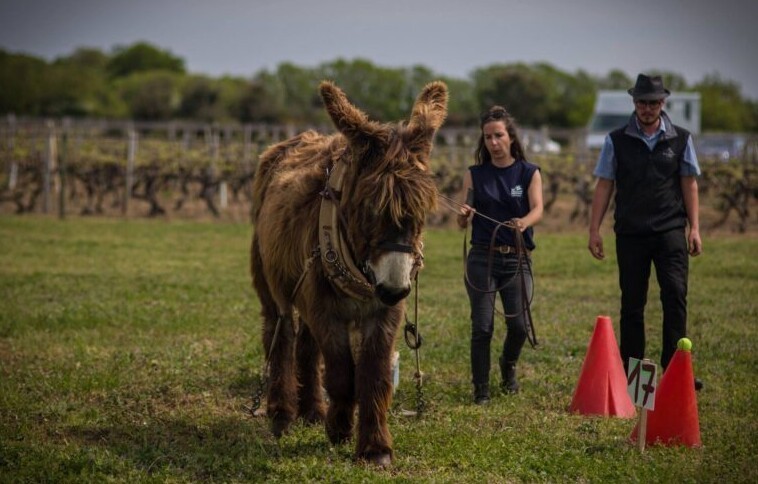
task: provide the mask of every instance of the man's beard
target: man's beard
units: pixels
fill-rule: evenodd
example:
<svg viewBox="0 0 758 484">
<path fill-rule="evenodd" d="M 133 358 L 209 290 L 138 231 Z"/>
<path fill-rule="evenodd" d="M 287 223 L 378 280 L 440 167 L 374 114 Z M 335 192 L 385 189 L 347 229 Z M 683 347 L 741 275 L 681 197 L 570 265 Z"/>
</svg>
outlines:
<svg viewBox="0 0 758 484">
<path fill-rule="evenodd" d="M 660 115 L 659 115 L 655 117 L 649 122 L 645 120 L 645 119 L 638 115 L 637 117 L 640 124 L 646 127 L 648 127 L 656 125 L 660 119 Z"/>
</svg>

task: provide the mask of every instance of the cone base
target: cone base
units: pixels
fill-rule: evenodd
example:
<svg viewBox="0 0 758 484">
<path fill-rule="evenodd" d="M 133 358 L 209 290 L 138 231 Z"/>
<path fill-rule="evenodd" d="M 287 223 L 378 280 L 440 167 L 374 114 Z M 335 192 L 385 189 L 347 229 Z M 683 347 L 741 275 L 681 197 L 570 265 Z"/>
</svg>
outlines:
<svg viewBox="0 0 758 484">
<path fill-rule="evenodd" d="M 648 423 L 645 438 L 646 445 L 655 445 L 701 447 L 702 443 L 700 438 L 699 421 L 690 351 L 677 350 L 661 380 L 656 393 L 655 409 L 648 412 Z M 637 442 L 639 433 L 639 423 L 634 429 L 630 437 L 631 442 Z"/>
<path fill-rule="evenodd" d="M 631 418 L 635 416 L 636 410 L 627 392 L 627 383 L 619 351 L 613 331 L 610 317 L 598 315 L 595 326 L 582 367 L 579 380 L 569 408 L 570 412 L 584 415 L 605 416 L 613 416 L 623 418 Z"/>
</svg>

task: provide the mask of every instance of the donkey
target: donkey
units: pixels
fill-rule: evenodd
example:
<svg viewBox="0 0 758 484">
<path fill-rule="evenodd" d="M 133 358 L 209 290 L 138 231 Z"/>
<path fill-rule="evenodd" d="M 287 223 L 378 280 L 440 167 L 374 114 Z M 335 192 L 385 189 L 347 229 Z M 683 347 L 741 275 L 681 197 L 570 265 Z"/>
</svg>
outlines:
<svg viewBox="0 0 758 484">
<path fill-rule="evenodd" d="M 434 137 L 447 115 L 448 92 L 445 84 L 437 81 L 426 85 L 415 101 L 409 121 L 389 125 L 370 120 L 335 84 L 324 80 L 319 88 L 324 105 L 338 133 L 323 135 L 310 130 L 270 147 L 261 155 L 253 186 L 253 234 L 251 250 L 251 277 L 262 307 L 263 341 L 269 372 L 266 408 L 274 436 L 280 437 L 297 417 L 311 423 L 324 421 L 329 440 L 336 445 L 352 438 L 356 406 L 358 411 L 356 459 L 385 467 L 393 460 L 392 439 L 386 422 L 392 394 L 391 357 L 398 328 L 405 315 L 405 297 L 410 293 L 412 279 L 422 264 L 422 232 L 427 214 L 436 207 L 437 187 L 428 163 Z M 327 410 L 322 390 L 322 378 L 329 402 Z"/>
</svg>

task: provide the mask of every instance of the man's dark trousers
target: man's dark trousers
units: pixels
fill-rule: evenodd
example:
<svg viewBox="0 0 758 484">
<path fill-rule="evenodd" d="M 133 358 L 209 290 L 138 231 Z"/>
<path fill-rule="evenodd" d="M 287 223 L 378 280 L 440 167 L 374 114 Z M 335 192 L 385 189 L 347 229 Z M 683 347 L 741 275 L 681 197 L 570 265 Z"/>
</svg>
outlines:
<svg viewBox="0 0 758 484">
<path fill-rule="evenodd" d="M 619 281 L 621 292 L 620 351 L 625 369 L 631 356 L 640 360 L 645 356 L 644 308 L 647 300 L 651 263 L 655 266 L 663 312 L 662 344 L 661 365 L 665 369 L 674 353 L 679 339 L 686 336 L 686 306 L 688 271 L 688 252 L 686 236 L 683 227 L 664 232 L 647 235 L 616 235 L 617 258 L 619 269 Z"/>
</svg>

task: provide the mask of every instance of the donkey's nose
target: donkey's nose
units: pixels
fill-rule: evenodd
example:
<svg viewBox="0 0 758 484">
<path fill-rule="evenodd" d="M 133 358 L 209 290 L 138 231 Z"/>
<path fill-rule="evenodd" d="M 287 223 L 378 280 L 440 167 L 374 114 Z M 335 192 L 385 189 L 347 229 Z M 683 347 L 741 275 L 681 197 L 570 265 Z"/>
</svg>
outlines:
<svg viewBox="0 0 758 484">
<path fill-rule="evenodd" d="M 382 284 L 378 284 L 375 291 L 380 301 L 386 305 L 393 306 L 408 296 L 410 292 L 410 286 L 401 288 L 391 287 Z"/>
</svg>

